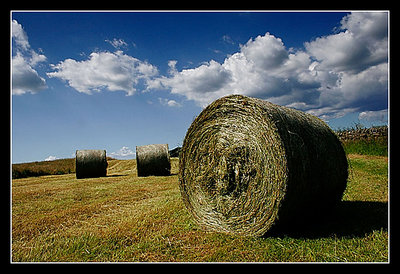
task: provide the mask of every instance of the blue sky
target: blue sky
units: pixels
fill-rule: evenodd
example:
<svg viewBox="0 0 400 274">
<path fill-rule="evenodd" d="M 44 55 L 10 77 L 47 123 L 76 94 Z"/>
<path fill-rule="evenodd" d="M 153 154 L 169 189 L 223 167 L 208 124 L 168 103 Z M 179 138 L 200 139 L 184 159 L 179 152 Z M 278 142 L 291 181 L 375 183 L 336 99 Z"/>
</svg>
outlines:
<svg viewBox="0 0 400 274">
<path fill-rule="evenodd" d="M 366 126 L 387 124 L 388 108 L 388 12 L 135 12 L 16 12 L 12 13 L 11 31 L 12 58 L 12 163 L 74 157 L 75 149 L 106 149 L 109 156 L 122 159 L 134 158 L 135 146 L 156 143 L 168 143 L 171 149 L 182 144 L 186 131 L 193 120 L 207 104 L 220 97 L 234 93 L 256 97 L 311 113 L 325 120 L 333 128 L 353 127 L 357 122 Z"/>
</svg>

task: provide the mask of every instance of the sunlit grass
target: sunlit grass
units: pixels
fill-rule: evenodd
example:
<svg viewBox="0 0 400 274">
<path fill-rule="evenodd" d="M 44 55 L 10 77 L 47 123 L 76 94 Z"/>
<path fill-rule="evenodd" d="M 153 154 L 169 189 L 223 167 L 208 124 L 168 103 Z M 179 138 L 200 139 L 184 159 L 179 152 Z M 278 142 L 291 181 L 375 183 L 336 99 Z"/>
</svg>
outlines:
<svg viewBox="0 0 400 274">
<path fill-rule="evenodd" d="M 172 176 L 160 177 L 136 177 L 135 160 L 110 160 L 107 177 L 76 180 L 75 174 L 55 175 L 18 179 L 12 180 L 12 261 L 64 261 L 68 262 L 107 261 L 127 262 L 144 261 L 191 261 L 213 262 L 234 261 L 257 262 L 346 262 L 371 261 L 384 262 L 388 260 L 388 237 L 387 214 L 388 188 L 387 157 L 349 155 L 350 173 L 348 185 L 342 202 L 336 211 L 322 220 L 294 232 L 278 234 L 263 238 L 247 237 L 236 237 L 220 233 L 202 231 L 195 223 L 183 204 L 179 191 L 177 158 L 172 160 Z"/>
</svg>

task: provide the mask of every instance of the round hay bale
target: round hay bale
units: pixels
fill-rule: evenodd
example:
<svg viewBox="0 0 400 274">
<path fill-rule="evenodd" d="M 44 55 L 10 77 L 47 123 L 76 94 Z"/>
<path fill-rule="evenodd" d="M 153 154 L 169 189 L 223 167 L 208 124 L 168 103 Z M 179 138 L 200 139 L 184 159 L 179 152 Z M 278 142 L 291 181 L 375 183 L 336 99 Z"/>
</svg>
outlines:
<svg viewBox="0 0 400 274">
<path fill-rule="evenodd" d="M 217 100 L 204 109 L 190 126 L 185 137 L 179 160 L 179 178 L 181 195 L 186 206 L 200 226 L 206 229 L 238 235 L 255 236 L 262 236 L 273 227 L 284 227 L 305 224 L 340 201 L 346 187 L 348 172 L 347 158 L 340 142 L 332 130 L 321 120 L 314 116 L 292 109 L 276 105 L 269 102 L 240 95 L 231 95 Z"/>
<path fill-rule="evenodd" d="M 106 176 L 107 172 L 107 167 L 108 165 L 106 157 L 106 150 L 76 150 L 76 179 L 87 178 L 102 177 Z"/>
<path fill-rule="evenodd" d="M 137 175 L 140 177 L 153 175 L 158 176 L 169 176 L 170 174 L 171 166 L 169 153 L 168 144 L 153 144 L 149 145 L 141 146 L 136 146 Z"/>
</svg>

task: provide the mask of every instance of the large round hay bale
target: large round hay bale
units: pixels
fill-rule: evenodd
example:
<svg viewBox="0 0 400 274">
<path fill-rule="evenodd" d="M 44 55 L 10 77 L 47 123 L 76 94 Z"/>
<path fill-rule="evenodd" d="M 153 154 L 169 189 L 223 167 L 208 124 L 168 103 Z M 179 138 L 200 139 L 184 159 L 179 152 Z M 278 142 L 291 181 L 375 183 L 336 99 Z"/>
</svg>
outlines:
<svg viewBox="0 0 400 274">
<path fill-rule="evenodd" d="M 108 165 L 106 157 L 106 150 L 76 150 L 76 179 L 87 178 L 102 177 L 106 176 L 107 172 L 107 167 Z"/>
<path fill-rule="evenodd" d="M 141 146 L 136 146 L 137 175 L 140 177 L 145 176 L 149 176 L 153 175 L 158 176 L 169 176 L 170 174 L 171 166 L 169 153 L 168 144 L 153 144 L 149 145 Z"/>
<path fill-rule="evenodd" d="M 266 101 L 239 95 L 231 95 L 217 100 L 204 109 L 192 123 L 186 134 L 180 156 L 179 167 L 180 190 L 184 203 L 200 226 L 206 229 L 239 235 L 262 236 L 272 227 L 284 227 L 305 224 L 340 201 L 346 186 L 348 172 L 347 158 L 340 142 L 333 131 L 322 121 L 316 117 L 296 110 L 276 105 Z"/>
</svg>

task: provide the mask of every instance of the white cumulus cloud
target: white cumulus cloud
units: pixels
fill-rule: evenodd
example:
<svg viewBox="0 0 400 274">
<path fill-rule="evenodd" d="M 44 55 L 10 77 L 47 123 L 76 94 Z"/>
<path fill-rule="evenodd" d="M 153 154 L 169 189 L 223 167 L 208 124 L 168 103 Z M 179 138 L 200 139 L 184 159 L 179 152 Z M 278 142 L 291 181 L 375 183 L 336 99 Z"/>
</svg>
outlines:
<svg viewBox="0 0 400 274">
<path fill-rule="evenodd" d="M 197 67 L 178 71 L 176 67 L 176 61 L 169 61 L 169 76 L 162 76 L 151 80 L 148 84 L 149 89 L 157 89 L 164 88 L 175 94 L 180 94 L 204 107 L 215 99 L 230 94 L 242 94 L 265 99 L 278 104 L 294 107 L 314 114 L 325 119 L 340 117 L 350 112 L 377 111 L 388 109 L 388 12 L 355 12 L 343 17 L 338 33 L 316 38 L 315 40 L 304 43 L 304 49 L 300 50 L 287 49 L 283 40 L 268 32 L 248 40 L 246 44 L 242 45 L 239 51 L 229 56 L 221 63 L 211 60 Z"/>
<path fill-rule="evenodd" d="M 313 41 L 304 44 L 309 54 L 315 58 L 320 62 L 320 67 L 338 72 L 351 72 L 356 73 L 366 69 L 371 66 L 379 64 L 383 62 L 387 62 L 388 54 L 388 27 L 387 23 L 388 19 L 386 12 L 356 12 L 344 17 L 341 22 L 341 29 L 345 31 L 340 33 L 318 38 Z"/>
<path fill-rule="evenodd" d="M 58 159 L 56 156 L 53 156 L 51 155 L 47 157 L 44 161 L 52 161 Z"/>
<path fill-rule="evenodd" d="M 117 158 L 129 158 L 135 156 L 136 153 L 129 148 L 130 147 L 124 146 L 122 148 L 115 152 L 111 152 L 109 155 L 112 157 Z"/>
<path fill-rule="evenodd" d="M 170 89 L 171 93 L 183 95 L 203 106 L 222 96 L 234 93 L 238 93 L 270 100 L 281 104 L 292 102 L 291 99 L 306 96 L 311 99 L 316 88 L 320 87 L 320 83 L 313 72 L 308 69 L 311 63 L 310 56 L 301 51 L 294 53 L 289 53 L 281 40 L 266 32 L 265 36 L 259 36 L 254 39 L 250 39 L 246 44 L 242 46 L 240 51 L 226 58 L 222 64 L 212 60 L 196 68 L 177 71 L 175 67 L 176 62 L 170 64 L 170 76 L 158 78 L 152 81 L 153 87 L 162 87 Z"/>
<path fill-rule="evenodd" d="M 353 12 L 343 17 L 334 33 L 304 42 L 304 48 L 300 49 L 287 48 L 284 40 L 269 32 L 250 39 L 235 53 L 226 57 L 221 63 L 211 59 L 196 67 L 177 70 L 177 61 L 172 59 L 168 61 L 168 75 L 160 75 L 156 66 L 126 54 L 121 49 L 129 45 L 122 39 L 105 40 L 115 48 L 115 52 L 103 51 L 93 52 L 84 60 L 65 59 L 57 64 L 51 66 L 52 70 L 47 76 L 61 79 L 77 91 L 88 94 L 101 91 L 123 91 L 128 95 L 133 95 L 139 90 L 147 91 L 164 89 L 176 95 L 180 95 L 204 107 L 216 99 L 229 94 L 242 94 L 268 100 L 274 103 L 300 109 L 316 115 L 327 120 L 345 115 L 351 112 L 365 113 L 360 117 L 378 117 L 376 113 L 381 113 L 388 110 L 388 12 Z M 12 60 L 12 80 L 13 94 L 33 93 L 46 88 L 46 80 L 36 71 L 36 66 L 46 61 L 46 56 L 31 49 L 26 32 L 18 22 L 12 20 L 12 35 L 14 50 Z M 159 102 L 165 106 L 178 107 L 182 105 L 176 101 L 159 97 Z M 221 39 L 226 43 L 232 43 L 230 36 L 226 34 Z"/>
<path fill-rule="evenodd" d="M 17 20 L 12 20 L 12 37 L 14 40 L 17 46 L 21 47 L 24 50 L 28 50 L 30 49 L 30 45 L 28 41 L 28 37 L 26 33 L 23 29 L 22 25 L 17 22 Z"/>
<path fill-rule="evenodd" d="M 90 94 L 103 90 L 116 91 L 125 91 L 127 95 L 132 95 L 136 92 L 136 88 L 140 80 L 147 81 L 159 73 L 156 67 L 146 62 L 125 54 L 119 50 L 115 52 L 92 52 L 87 60 L 79 61 L 68 59 L 62 61 L 56 65 L 51 65 L 54 71 L 47 73 L 47 77 L 55 77 L 66 81 L 72 87 L 78 91 L 83 93 Z"/>
<path fill-rule="evenodd" d="M 20 95 L 28 92 L 35 93 L 46 88 L 46 82 L 44 78 L 40 77 L 37 71 L 30 65 L 28 61 L 21 53 L 17 53 L 12 59 L 12 93 L 15 95 Z"/>
<path fill-rule="evenodd" d="M 165 106 L 172 107 L 182 107 L 182 105 L 176 101 L 171 99 L 171 100 L 165 98 L 161 98 L 159 97 L 158 99 L 160 103 L 161 104 Z"/>
<path fill-rule="evenodd" d="M 387 122 L 388 120 L 388 110 L 381 110 L 379 111 L 365 111 L 360 113 L 358 118 L 361 120 L 366 120 L 372 122 L 370 121 Z"/>
<path fill-rule="evenodd" d="M 32 49 L 28 41 L 28 37 L 21 24 L 19 24 L 16 20 L 12 20 L 12 39 L 13 43 L 12 45 L 13 49 L 12 64 L 12 95 L 21 95 L 28 92 L 35 93 L 46 88 L 46 82 L 44 78 L 40 76 L 35 68 L 38 64 L 47 60 L 46 56 L 38 53 Z"/>
</svg>

